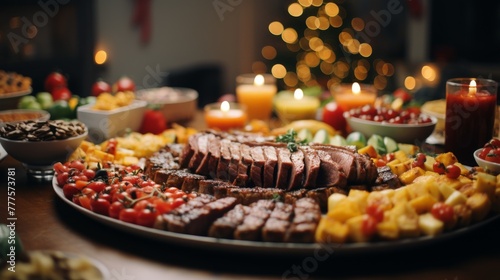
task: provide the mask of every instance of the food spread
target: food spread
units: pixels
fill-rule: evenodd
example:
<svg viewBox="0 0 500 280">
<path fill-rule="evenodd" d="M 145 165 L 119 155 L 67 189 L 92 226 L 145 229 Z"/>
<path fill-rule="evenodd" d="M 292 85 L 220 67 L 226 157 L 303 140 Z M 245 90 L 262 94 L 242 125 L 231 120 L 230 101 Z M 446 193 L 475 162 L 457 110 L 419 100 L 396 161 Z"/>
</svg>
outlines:
<svg viewBox="0 0 500 280">
<path fill-rule="evenodd" d="M 360 149 L 319 143 L 300 144 L 291 150 L 289 143 L 278 142 L 275 137 L 243 132 L 229 133 L 214 131 L 202 131 L 191 135 L 182 143 L 170 143 L 147 157 L 142 166 L 125 167 L 108 162 L 104 169 L 88 169 L 83 161 L 76 160 L 55 166 L 58 186 L 62 188 L 66 197 L 75 203 L 94 212 L 128 222 L 179 233 L 243 240 L 304 243 L 319 242 L 325 243 L 370 242 L 436 235 L 479 222 L 500 210 L 500 202 L 496 176 L 484 172 L 479 168 L 468 169 L 459 163 L 451 152 L 430 156 L 418 152 L 418 147 L 405 145 L 390 153 L 382 155 L 370 144 Z M 138 219 L 141 211 L 149 214 L 147 222 Z M 106 174 L 104 180 L 96 174 Z"/>
</svg>

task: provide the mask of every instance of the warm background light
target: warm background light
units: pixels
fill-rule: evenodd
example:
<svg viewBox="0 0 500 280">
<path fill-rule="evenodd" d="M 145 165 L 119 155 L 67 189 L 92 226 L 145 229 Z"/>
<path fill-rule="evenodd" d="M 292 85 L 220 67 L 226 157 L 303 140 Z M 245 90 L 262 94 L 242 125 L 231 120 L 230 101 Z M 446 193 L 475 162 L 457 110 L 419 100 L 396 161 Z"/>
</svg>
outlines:
<svg viewBox="0 0 500 280">
<path fill-rule="evenodd" d="M 95 57 L 95 63 L 100 65 L 105 63 L 107 60 L 107 54 L 104 50 L 100 50 L 96 52 Z"/>
<path fill-rule="evenodd" d="M 409 90 L 411 90 L 415 89 L 416 85 L 416 81 L 414 77 L 413 76 L 409 76 L 405 78 L 404 83 L 405 87 Z"/>
</svg>

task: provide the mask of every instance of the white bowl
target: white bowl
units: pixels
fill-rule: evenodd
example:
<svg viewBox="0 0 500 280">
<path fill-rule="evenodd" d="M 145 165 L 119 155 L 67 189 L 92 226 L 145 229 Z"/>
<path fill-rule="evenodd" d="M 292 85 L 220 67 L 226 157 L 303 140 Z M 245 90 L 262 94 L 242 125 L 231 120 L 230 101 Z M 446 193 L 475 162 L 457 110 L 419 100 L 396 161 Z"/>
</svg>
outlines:
<svg viewBox="0 0 500 280">
<path fill-rule="evenodd" d="M 474 155 L 475 160 L 478 165 L 487 171 L 495 174 L 499 174 L 500 172 L 500 164 L 485 160 L 480 158 L 479 155 L 482 149 L 482 148 L 475 150 Z"/>
<path fill-rule="evenodd" d="M 77 119 L 86 125 L 89 131 L 89 140 L 95 143 L 100 143 L 110 138 L 123 135 L 126 131 L 139 131 L 147 105 L 147 101 L 138 100 L 134 100 L 132 104 L 108 111 L 93 109 L 94 104 L 90 104 L 78 107 L 77 110 Z"/>
<path fill-rule="evenodd" d="M 7 153 L 15 159 L 31 167 L 38 166 L 43 167 L 52 165 L 57 162 L 65 162 L 69 157 L 79 146 L 87 136 L 89 130 L 86 130 L 83 134 L 73 137 L 61 140 L 41 141 L 37 142 L 27 141 L 11 140 L 6 138 L 0 137 L 0 143 Z"/>
<path fill-rule="evenodd" d="M 12 110 L 0 111 L 0 127 L 2 127 L 6 124 L 15 124 L 19 122 L 31 120 L 36 121 L 47 121 L 50 117 L 50 113 L 44 110 L 26 109 L 16 109 Z"/>
<path fill-rule="evenodd" d="M 428 123 L 420 124 L 400 124 L 382 123 L 349 116 L 345 116 L 347 121 L 352 130 L 360 132 L 368 138 L 374 134 L 376 134 L 385 137 L 389 137 L 400 143 L 405 143 L 419 145 L 423 143 L 432 133 L 438 120 L 432 116 L 428 116 L 432 121 Z"/>
<path fill-rule="evenodd" d="M 160 111 L 161 111 L 168 122 L 182 122 L 192 120 L 197 109 L 198 92 L 196 90 L 188 88 L 166 87 L 161 87 L 157 88 L 144 89 L 136 92 L 136 99 L 148 102 L 148 105 L 158 106 Z"/>
</svg>

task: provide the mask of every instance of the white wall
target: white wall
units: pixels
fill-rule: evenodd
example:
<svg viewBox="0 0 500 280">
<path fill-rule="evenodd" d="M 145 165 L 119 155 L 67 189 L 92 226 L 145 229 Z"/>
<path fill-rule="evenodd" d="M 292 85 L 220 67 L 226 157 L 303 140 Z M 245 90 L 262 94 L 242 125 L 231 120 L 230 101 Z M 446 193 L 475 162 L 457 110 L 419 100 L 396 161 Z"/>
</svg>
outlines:
<svg viewBox="0 0 500 280">
<path fill-rule="evenodd" d="M 275 14 L 286 8 L 281 1 L 251 0 L 151 0 L 152 26 L 152 33 L 151 40 L 148 45 L 141 44 L 139 29 L 133 26 L 131 22 L 134 6 L 134 1 L 128 0 L 96 0 L 97 25 L 97 49 L 105 49 L 108 54 L 108 61 L 101 77 L 110 83 L 124 75 L 130 76 L 136 82 L 139 87 L 150 87 L 151 80 L 143 81 L 150 72 L 158 67 L 163 71 L 179 68 L 205 62 L 218 62 L 224 66 L 226 92 L 234 92 L 234 78 L 241 73 L 251 72 L 251 65 L 254 60 L 261 60 L 260 50 L 264 45 L 264 39 L 268 34 L 267 26 L 272 20 L 276 19 Z M 214 2 L 229 5 L 230 9 L 222 13 L 214 8 Z"/>
</svg>

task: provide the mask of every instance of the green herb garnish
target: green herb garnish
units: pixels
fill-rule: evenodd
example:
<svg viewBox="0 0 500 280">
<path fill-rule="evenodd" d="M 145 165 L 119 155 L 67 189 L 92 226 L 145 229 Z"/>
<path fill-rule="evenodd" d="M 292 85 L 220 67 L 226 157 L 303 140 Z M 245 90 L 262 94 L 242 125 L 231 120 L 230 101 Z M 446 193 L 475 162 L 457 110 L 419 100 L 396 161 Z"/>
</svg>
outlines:
<svg viewBox="0 0 500 280">
<path fill-rule="evenodd" d="M 306 139 L 301 140 L 297 140 L 297 132 L 293 129 L 289 129 L 286 134 L 278 135 L 276 138 L 276 142 L 285 143 L 287 144 L 287 148 L 292 152 L 294 152 L 298 150 L 298 145 L 303 145 L 307 143 Z"/>
</svg>

